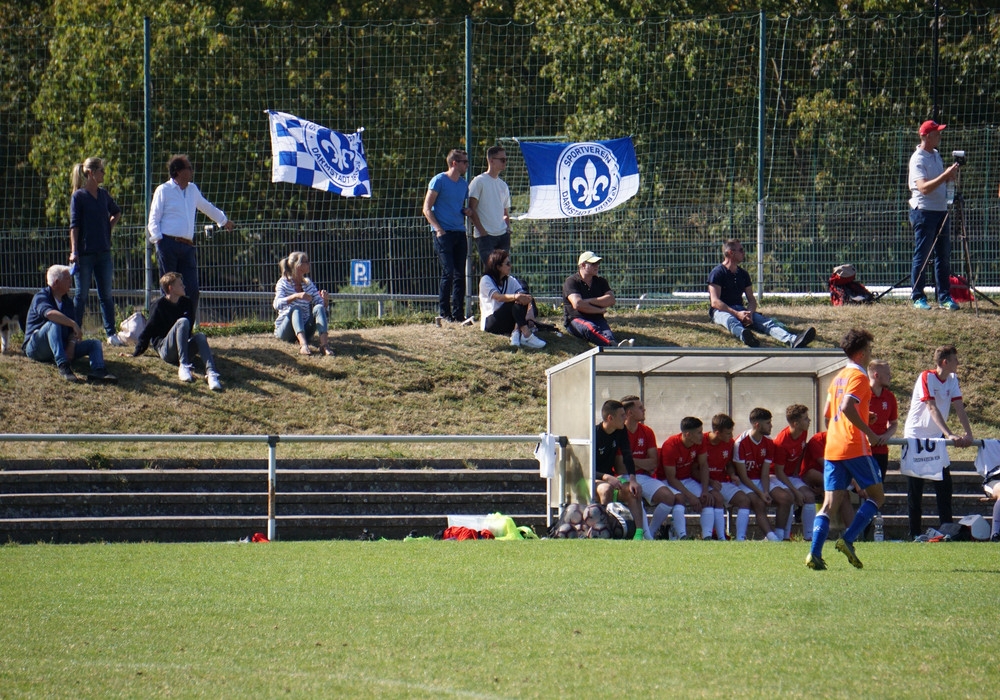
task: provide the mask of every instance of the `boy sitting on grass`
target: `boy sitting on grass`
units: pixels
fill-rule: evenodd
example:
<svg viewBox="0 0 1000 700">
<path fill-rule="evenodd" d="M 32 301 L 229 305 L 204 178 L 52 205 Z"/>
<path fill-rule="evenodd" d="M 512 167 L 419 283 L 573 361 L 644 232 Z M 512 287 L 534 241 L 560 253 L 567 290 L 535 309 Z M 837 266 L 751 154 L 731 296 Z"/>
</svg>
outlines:
<svg viewBox="0 0 1000 700">
<path fill-rule="evenodd" d="M 222 387 L 212 354 L 205 336 L 201 333 L 190 334 L 193 323 L 193 308 L 191 300 L 187 297 L 182 276 L 176 272 L 168 272 L 160 278 L 161 289 L 164 295 L 153 303 L 150 309 L 150 319 L 137 341 L 133 357 L 141 356 L 151 344 L 165 362 L 178 365 L 178 378 L 184 382 L 194 382 L 192 359 L 193 355 L 200 355 L 205 365 L 207 384 L 212 391 L 221 391 Z"/>
</svg>

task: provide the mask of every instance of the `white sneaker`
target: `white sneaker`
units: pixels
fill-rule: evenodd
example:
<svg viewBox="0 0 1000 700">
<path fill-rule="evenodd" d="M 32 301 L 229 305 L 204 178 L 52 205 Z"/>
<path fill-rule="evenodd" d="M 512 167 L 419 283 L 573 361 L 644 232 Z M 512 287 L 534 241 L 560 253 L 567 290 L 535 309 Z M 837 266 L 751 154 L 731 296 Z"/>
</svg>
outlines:
<svg viewBox="0 0 1000 700">
<path fill-rule="evenodd" d="M 207 372 L 207 382 L 210 390 L 215 391 L 222 391 L 222 386 L 217 372 Z"/>
<path fill-rule="evenodd" d="M 185 382 L 193 382 L 194 378 L 192 374 L 192 369 L 190 365 L 179 365 L 178 374 L 180 381 Z"/>
<path fill-rule="evenodd" d="M 521 333 L 519 329 L 515 329 L 510 337 L 510 345 L 516 347 L 520 346 L 522 343 L 522 337 Z"/>
<path fill-rule="evenodd" d="M 109 345 L 116 347 L 125 347 L 125 342 L 116 334 L 115 334 L 108 337 L 107 341 Z"/>
<path fill-rule="evenodd" d="M 538 337 L 537 335 L 531 335 L 526 337 L 522 336 L 521 339 L 521 345 L 528 348 L 539 349 L 546 346 L 546 342 Z"/>
</svg>

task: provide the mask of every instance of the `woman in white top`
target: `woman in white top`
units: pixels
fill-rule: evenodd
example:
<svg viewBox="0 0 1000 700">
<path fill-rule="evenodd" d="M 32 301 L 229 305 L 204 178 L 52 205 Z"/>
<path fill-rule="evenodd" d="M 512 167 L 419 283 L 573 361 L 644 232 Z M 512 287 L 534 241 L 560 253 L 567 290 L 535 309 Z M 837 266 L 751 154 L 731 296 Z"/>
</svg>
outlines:
<svg viewBox="0 0 1000 700">
<path fill-rule="evenodd" d="M 503 249 L 495 249 L 488 257 L 484 275 L 481 279 L 479 287 L 479 296 L 481 323 L 481 329 L 487 332 L 502 335 L 510 334 L 511 345 L 532 348 L 543 348 L 547 343 L 533 334 L 528 322 L 533 316 L 533 297 L 525 292 L 522 285 L 510 274 L 511 264 L 509 252 Z"/>
<path fill-rule="evenodd" d="M 308 257 L 304 252 L 295 251 L 279 262 L 281 277 L 276 284 L 273 308 L 279 312 L 275 324 L 275 337 L 288 342 L 299 342 L 301 355 L 312 355 L 308 342 L 314 334 L 318 334 L 320 355 L 330 355 L 334 354 L 328 347 L 328 323 L 326 306 L 329 294 L 324 290 L 319 290 L 309 278 L 310 264 Z"/>
</svg>

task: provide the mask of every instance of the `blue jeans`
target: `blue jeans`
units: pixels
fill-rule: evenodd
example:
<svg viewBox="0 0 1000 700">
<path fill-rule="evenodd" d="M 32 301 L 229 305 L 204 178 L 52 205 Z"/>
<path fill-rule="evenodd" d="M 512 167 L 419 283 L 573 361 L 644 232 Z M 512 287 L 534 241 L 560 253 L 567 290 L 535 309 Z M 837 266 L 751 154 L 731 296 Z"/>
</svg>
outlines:
<svg viewBox="0 0 1000 700">
<path fill-rule="evenodd" d="M 96 285 L 98 293 L 105 332 L 108 337 L 116 333 L 115 305 L 112 295 L 113 267 L 111 251 L 102 253 L 86 254 L 79 256 L 77 266 L 75 304 L 76 322 L 82 327 L 90 292 L 92 278 Z"/>
<path fill-rule="evenodd" d="M 200 355 L 205 364 L 206 372 L 217 372 L 214 359 L 205 336 L 201 333 L 191 334 L 191 323 L 186 317 L 177 320 L 168 333 L 155 348 L 163 360 L 170 364 L 191 367 L 193 356 Z"/>
<path fill-rule="evenodd" d="M 312 313 L 308 314 L 300 308 L 294 308 L 287 314 L 277 319 L 275 323 L 275 337 L 286 342 L 297 342 L 297 333 L 304 333 L 307 344 L 315 333 L 324 334 L 328 332 L 327 310 L 324 304 L 317 304 L 312 307 Z"/>
<path fill-rule="evenodd" d="M 446 231 L 442 236 L 435 236 L 434 245 L 442 265 L 439 293 L 439 315 L 444 318 L 452 318 L 459 321 L 464 321 L 465 265 L 468 254 L 468 241 L 465 231 Z"/>
<path fill-rule="evenodd" d="M 911 277 L 912 287 L 911 300 L 927 299 L 924 291 L 926 272 L 926 268 L 921 274 L 921 267 L 930 254 L 933 245 L 934 259 L 934 273 L 937 299 L 942 303 L 950 299 L 950 256 L 951 252 L 950 233 L 950 218 L 946 220 L 947 212 L 915 209 L 910 211 L 909 217 L 914 233 L 914 252 L 912 260 Z M 942 234 L 934 242 L 940 228 Z"/>
<path fill-rule="evenodd" d="M 192 317 L 196 319 L 199 294 L 199 286 L 196 249 L 193 245 L 179 243 L 172 239 L 164 237 L 156 245 L 156 250 L 160 277 L 168 272 L 177 272 L 182 275 L 184 283 L 186 295 L 191 301 L 193 309 Z"/>
<path fill-rule="evenodd" d="M 59 367 L 70 363 L 66 354 L 66 343 L 72 331 L 67 327 L 48 321 L 26 338 L 23 347 L 26 356 L 34 360 L 46 363 L 53 362 Z M 75 344 L 74 360 L 84 357 L 88 357 L 91 371 L 104 369 L 103 351 L 101 341 L 92 339 L 80 341 Z"/>
<path fill-rule="evenodd" d="M 757 332 L 769 335 L 784 344 L 789 345 L 795 340 L 796 336 L 783 327 L 779 322 L 755 312 L 752 316 L 753 323 L 751 328 Z M 714 309 L 712 309 L 712 318 L 713 322 L 728 329 L 734 337 L 741 340 L 744 327 L 737 317 L 732 314 Z M 730 306 L 733 310 L 744 311 L 746 307 L 740 306 Z"/>
</svg>

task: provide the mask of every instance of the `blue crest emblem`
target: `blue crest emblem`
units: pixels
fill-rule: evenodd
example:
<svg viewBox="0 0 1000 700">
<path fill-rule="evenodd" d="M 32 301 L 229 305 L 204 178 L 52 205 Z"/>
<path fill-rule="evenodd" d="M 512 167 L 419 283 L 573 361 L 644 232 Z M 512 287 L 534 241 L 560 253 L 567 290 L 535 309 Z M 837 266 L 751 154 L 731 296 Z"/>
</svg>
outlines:
<svg viewBox="0 0 1000 700">
<path fill-rule="evenodd" d="M 360 172 L 367 167 L 360 141 L 356 134 L 349 136 L 307 122 L 304 131 L 306 149 L 313 158 L 317 167 L 336 185 L 343 189 L 350 189 L 361 183 Z"/>
<path fill-rule="evenodd" d="M 602 144 L 594 142 L 572 144 L 562 152 L 557 160 L 556 179 L 559 195 L 560 210 L 566 216 L 579 216 L 597 213 L 614 207 L 621 189 L 621 179 L 618 162 L 613 152 Z"/>
</svg>

